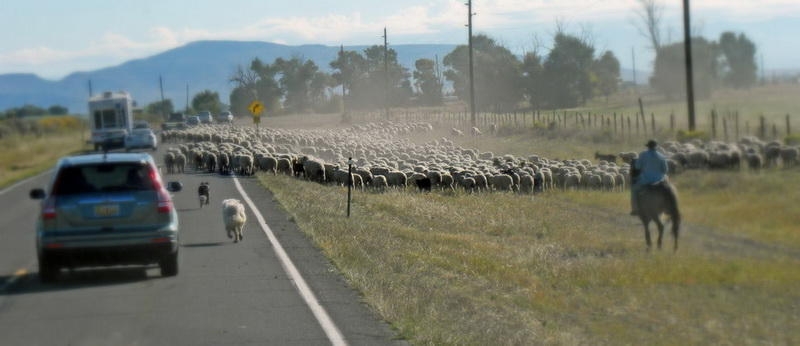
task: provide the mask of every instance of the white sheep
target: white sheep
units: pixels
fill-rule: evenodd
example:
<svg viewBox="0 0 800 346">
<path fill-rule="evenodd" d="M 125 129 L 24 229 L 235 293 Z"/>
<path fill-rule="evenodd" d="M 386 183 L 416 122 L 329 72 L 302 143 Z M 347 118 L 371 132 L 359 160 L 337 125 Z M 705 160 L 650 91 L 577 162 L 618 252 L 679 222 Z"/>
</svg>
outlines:
<svg viewBox="0 0 800 346">
<path fill-rule="evenodd" d="M 226 231 L 229 238 L 233 238 L 235 243 L 243 240 L 243 232 L 246 221 L 246 214 L 244 205 L 238 199 L 226 199 L 222 201 L 222 207 L 223 219 Z"/>
</svg>

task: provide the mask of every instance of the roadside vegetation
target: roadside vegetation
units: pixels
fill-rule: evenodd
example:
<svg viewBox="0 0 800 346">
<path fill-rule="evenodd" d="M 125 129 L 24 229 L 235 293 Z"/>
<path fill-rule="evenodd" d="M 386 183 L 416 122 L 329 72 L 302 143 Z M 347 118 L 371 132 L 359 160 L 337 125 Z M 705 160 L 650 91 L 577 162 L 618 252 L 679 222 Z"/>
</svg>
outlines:
<svg viewBox="0 0 800 346">
<path fill-rule="evenodd" d="M 703 203 L 724 203 L 737 192 L 712 186 L 686 186 L 683 193 L 684 231 L 677 254 L 669 251 L 672 237 L 665 233 L 665 250 L 646 253 L 641 224 L 627 214 L 627 193 L 579 192 L 551 192 L 534 197 L 500 193 L 489 194 L 390 192 L 382 194 L 355 192 L 351 218 L 345 218 L 346 189 L 305 182 L 282 176 L 259 175 L 262 182 L 365 299 L 375 309 L 413 344 L 785 344 L 800 342 L 800 334 L 793 326 L 797 321 L 798 292 L 793 288 L 800 279 L 800 247 L 796 233 L 797 216 L 785 210 L 768 210 L 770 195 L 747 192 L 741 198 L 764 204 L 744 214 L 738 204 L 730 209 Z M 795 184 L 785 200 L 798 200 Z"/>
<path fill-rule="evenodd" d="M 15 182 L 42 172 L 53 166 L 60 157 L 73 153 L 89 149 L 86 144 L 89 134 L 83 123 L 79 118 L 70 116 L 45 116 L 25 120 L 13 119 L 6 119 L 0 122 L 0 151 L 0 189 Z"/>
<path fill-rule="evenodd" d="M 479 194 L 403 191 L 354 193 L 351 218 L 345 218 L 346 190 L 281 176 L 259 175 L 259 179 L 353 286 L 363 294 L 364 300 L 394 326 L 401 337 L 420 345 L 463 344 L 629 344 L 667 345 L 682 344 L 797 344 L 800 340 L 796 327 L 800 294 L 794 287 L 800 278 L 800 236 L 797 232 L 800 214 L 795 202 L 800 199 L 800 170 L 779 168 L 753 172 L 744 168 L 741 172 L 689 171 L 670 177 L 679 189 L 683 223 L 678 252 L 672 254 L 669 230 L 664 233 L 664 249 L 646 252 L 641 222 L 629 216 L 629 192 L 553 191 L 531 197 L 505 193 Z M 535 153 L 549 158 L 592 158 L 595 152 L 641 151 L 646 137 L 597 139 L 596 132 L 529 128 L 507 130 L 499 135 L 454 139 L 459 145 L 524 157 Z M 760 113 L 779 114 L 793 110 L 792 93 L 769 87 L 743 92 L 724 93 L 707 104 L 728 105 L 733 111 L 743 95 L 755 98 L 776 94 L 784 97 L 740 112 L 743 121 L 754 121 Z M 291 122 L 292 127 L 323 127 L 322 117 L 294 118 L 267 118 L 263 126 Z M 429 141 L 448 135 L 449 125 L 436 132 L 414 141 Z M 661 110 L 681 105 L 658 103 Z"/>
<path fill-rule="evenodd" d="M 393 326 L 401 338 L 420 345 L 477 344 L 637 344 L 660 345 L 689 344 L 800 344 L 800 331 L 795 327 L 800 319 L 800 292 L 795 287 L 800 280 L 800 208 L 800 170 L 778 168 L 755 172 L 690 171 L 670 177 L 679 189 L 683 223 L 678 252 L 671 252 L 671 234 L 664 232 L 664 250 L 646 253 L 642 225 L 628 214 L 628 192 L 554 191 L 533 196 L 499 193 L 470 195 L 462 192 L 419 193 L 410 190 L 379 193 L 355 191 L 351 218 L 345 218 L 346 190 L 283 176 L 257 175 L 287 212 L 374 310 Z M 601 130 L 580 131 L 529 127 L 520 129 L 506 128 L 497 135 L 454 139 L 458 145 L 524 157 L 535 153 L 550 158 L 592 158 L 595 152 L 641 151 L 645 136 L 630 138 L 598 136 Z M 47 169 L 60 156 L 83 149 L 87 132 L 77 127 L 62 131 L 3 135 L 0 154 L 0 187 Z M 707 104 L 736 110 L 737 104 L 749 104 L 747 111 L 739 110 L 743 120 L 755 121 L 759 114 L 794 114 L 796 85 L 780 89 L 771 86 L 743 92 L 724 93 Z M 311 128 L 349 126 L 339 115 L 265 116 L 260 127 Z M 448 135 L 450 126 L 443 123 L 437 131 L 411 140 L 428 142 Z M 682 106 L 652 99 L 655 110 Z M 742 101 L 743 94 L 756 100 L 781 95 L 770 103 Z M 594 104 L 596 113 L 614 110 Z M 240 119 L 239 125 L 253 127 L 249 119 Z"/>
</svg>

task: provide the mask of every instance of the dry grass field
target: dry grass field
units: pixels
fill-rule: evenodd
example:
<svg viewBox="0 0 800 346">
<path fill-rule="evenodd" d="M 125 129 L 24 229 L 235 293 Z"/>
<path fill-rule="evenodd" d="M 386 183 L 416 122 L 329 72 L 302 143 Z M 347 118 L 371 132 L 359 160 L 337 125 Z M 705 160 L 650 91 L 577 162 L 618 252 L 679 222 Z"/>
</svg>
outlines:
<svg viewBox="0 0 800 346">
<path fill-rule="evenodd" d="M 800 279 L 800 170 L 779 168 L 759 172 L 689 171 L 671 178 L 679 189 L 683 220 L 680 247 L 676 253 L 670 252 L 671 236 L 665 231 L 666 250 L 645 252 L 642 223 L 628 215 L 628 192 L 555 191 L 533 196 L 502 193 L 486 194 L 398 191 L 385 193 L 355 192 L 351 218 L 345 218 L 346 190 L 281 176 L 259 175 L 260 180 L 373 308 L 413 344 L 427 345 L 458 344 L 637 344 L 660 345 L 691 344 L 800 344 L 800 292 L 795 288 Z M 640 151 L 645 138 L 597 140 L 592 133 L 525 129 L 509 131 L 499 136 L 465 137 L 453 139 L 461 146 L 523 157 L 534 154 L 552 158 L 593 158 L 594 152 Z M 265 126 L 309 127 L 342 126 L 335 116 L 269 118 Z M 449 126 L 441 126 L 435 133 L 413 140 L 422 141 L 448 136 Z"/>
<path fill-rule="evenodd" d="M 31 135 L 23 136 L 15 135 L 0 139 L 0 147 L 4 148 L 0 152 L 0 189 L 24 178 L 35 175 L 52 167 L 60 157 L 73 153 L 90 149 L 85 143 L 85 137 L 81 136 L 80 132 L 62 132 L 39 137 Z"/>
</svg>

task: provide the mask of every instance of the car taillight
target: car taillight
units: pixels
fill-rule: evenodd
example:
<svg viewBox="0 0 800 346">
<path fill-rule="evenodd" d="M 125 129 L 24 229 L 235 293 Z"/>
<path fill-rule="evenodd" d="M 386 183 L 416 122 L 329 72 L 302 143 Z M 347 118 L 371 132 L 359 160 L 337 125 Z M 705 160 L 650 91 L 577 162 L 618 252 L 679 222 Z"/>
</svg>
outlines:
<svg viewBox="0 0 800 346">
<path fill-rule="evenodd" d="M 172 210 L 173 204 L 170 197 L 168 192 L 164 188 L 158 175 L 156 170 L 151 166 L 148 169 L 148 174 L 154 188 L 157 192 L 158 199 L 157 204 L 157 209 L 159 213 L 170 213 Z"/>
<path fill-rule="evenodd" d="M 173 205 L 168 193 L 163 189 L 158 189 L 158 206 L 157 208 L 159 213 L 167 213 L 171 212 Z"/>
<path fill-rule="evenodd" d="M 44 205 L 42 211 L 42 220 L 52 220 L 57 217 L 56 206 L 55 208 L 56 203 L 55 196 L 50 196 L 45 200 Z"/>
</svg>

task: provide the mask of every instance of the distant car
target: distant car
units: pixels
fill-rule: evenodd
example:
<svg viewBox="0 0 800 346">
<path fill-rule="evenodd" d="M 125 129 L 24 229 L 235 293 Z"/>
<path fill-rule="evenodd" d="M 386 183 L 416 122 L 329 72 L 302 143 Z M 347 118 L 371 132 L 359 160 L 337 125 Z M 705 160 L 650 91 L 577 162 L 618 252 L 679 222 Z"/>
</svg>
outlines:
<svg viewBox="0 0 800 346">
<path fill-rule="evenodd" d="M 212 115 L 210 111 L 203 111 L 198 114 L 199 119 L 202 124 L 212 124 L 214 120 Z"/>
<path fill-rule="evenodd" d="M 233 121 L 234 117 L 233 114 L 229 111 L 224 111 L 218 115 L 217 120 L 219 122 L 229 123 Z"/>
<path fill-rule="evenodd" d="M 162 123 L 162 130 L 181 129 L 185 128 L 186 124 L 186 116 L 182 113 L 171 113 L 165 122 Z"/>
<path fill-rule="evenodd" d="M 39 188 L 30 191 L 30 198 L 42 200 L 41 208 L 36 225 L 36 241 L 40 279 L 43 283 L 57 280 L 61 268 L 120 265 L 146 265 L 158 263 L 162 276 L 178 275 L 179 221 L 170 193 L 182 190 L 182 185 L 176 181 L 164 184 L 153 157 L 146 153 L 107 153 L 81 155 L 62 158 L 58 161 L 47 190 Z"/>
<path fill-rule="evenodd" d="M 193 126 L 198 125 L 201 123 L 199 116 L 191 116 L 186 120 L 186 124 L 189 126 Z"/>
<path fill-rule="evenodd" d="M 157 150 L 157 138 L 155 134 L 151 128 L 145 128 L 141 129 L 137 128 L 138 129 L 133 129 L 131 133 L 126 136 L 124 142 L 124 147 L 127 152 L 133 149 L 148 149 Z"/>
<path fill-rule="evenodd" d="M 150 127 L 150 126 L 148 122 L 144 120 L 136 120 L 135 122 L 134 120 L 133 128 L 136 129 L 149 129 Z"/>
</svg>

